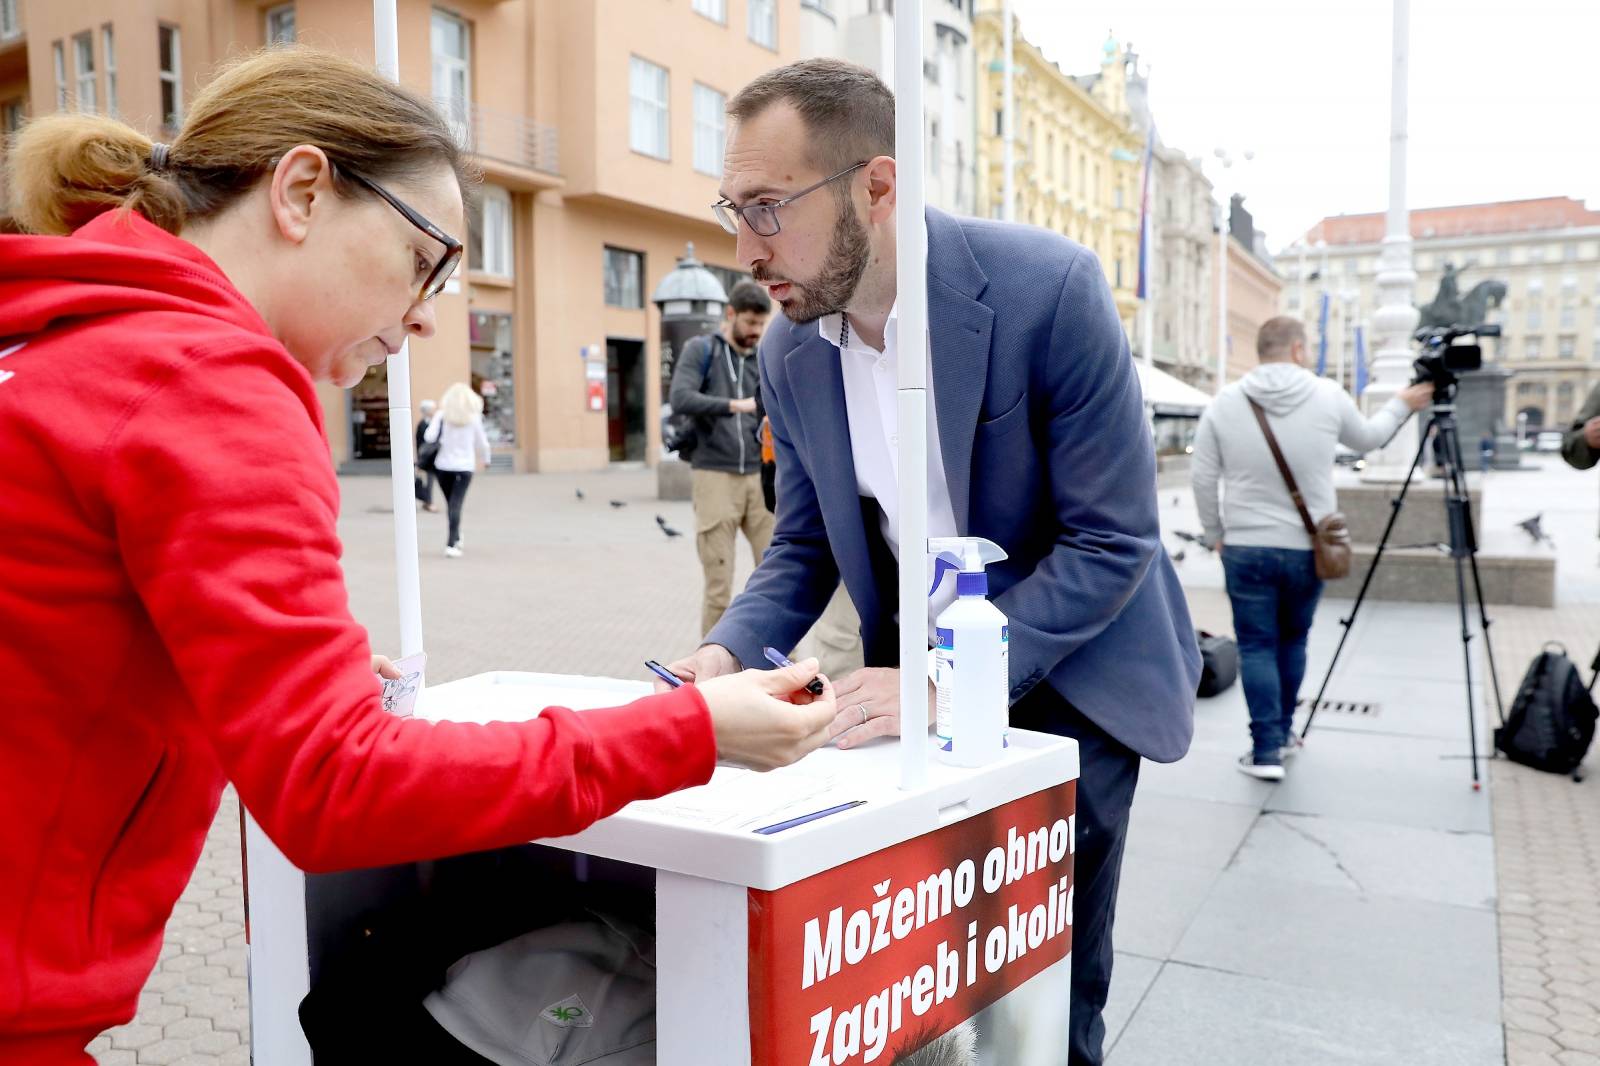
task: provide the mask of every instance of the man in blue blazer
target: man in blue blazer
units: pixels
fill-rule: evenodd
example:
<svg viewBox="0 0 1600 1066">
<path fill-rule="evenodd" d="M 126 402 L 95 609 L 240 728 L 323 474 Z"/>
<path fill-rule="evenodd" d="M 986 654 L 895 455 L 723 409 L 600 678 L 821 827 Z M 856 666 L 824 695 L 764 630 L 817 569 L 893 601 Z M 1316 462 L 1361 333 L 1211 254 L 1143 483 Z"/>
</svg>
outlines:
<svg viewBox="0 0 1600 1066">
<path fill-rule="evenodd" d="M 1153 446 L 1128 345 L 1102 269 L 1087 249 L 1048 231 L 929 212 L 929 535 L 977 535 L 997 542 L 1010 557 L 989 569 L 990 598 L 1009 620 L 1012 724 L 1075 737 L 1080 749 L 1072 967 L 1071 1064 L 1101 1063 L 1117 881 L 1140 756 L 1175 761 L 1188 749 L 1200 662 L 1183 593 L 1159 540 Z M 896 383 L 894 103 L 887 87 L 866 69 L 826 59 L 797 62 L 763 75 L 735 96 L 717 217 L 737 238 L 738 257 L 782 308 L 760 345 L 762 388 L 777 451 L 778 505 L 772 546 L 701 649 L 672 668 L 694 680 L 762 663 L 762 646 L 794 647 L 817 618 L 841 577 L 861 615 L 865 668 L 838 683 L 840 747 L 898 732 Z"/>
</svg>

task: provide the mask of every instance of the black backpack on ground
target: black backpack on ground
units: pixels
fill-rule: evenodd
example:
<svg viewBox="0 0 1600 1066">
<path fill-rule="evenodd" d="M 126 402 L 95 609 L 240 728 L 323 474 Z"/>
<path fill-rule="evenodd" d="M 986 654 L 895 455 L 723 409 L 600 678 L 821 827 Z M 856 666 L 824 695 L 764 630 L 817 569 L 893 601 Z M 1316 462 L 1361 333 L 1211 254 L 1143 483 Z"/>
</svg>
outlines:
<svg viewBox="0 0 1600 1066">
<path fill-rule="evenodd" d="M 1237 680 L 1239 665 L 1238 643 L 1231 637 L 1216 635 L 1198 629 L 1196 633 L 1203 666 L 1197 694 L 1201 698 L 1214 696 L 1228 689 Z"/>
<path fill-rule="evenodd" d="M 1597 708 L 1591 696 L 1594 680 L 1586 687 L 1562 645 L 1550 641 L 1528 667 L 1507 719 L 1494 733 L 1494 746 L 1515 762 L 1552 773 L 1569 774 L 1579 781 L 1578 768 L 1588 750 L 1596 730 Z"/>
</svg>

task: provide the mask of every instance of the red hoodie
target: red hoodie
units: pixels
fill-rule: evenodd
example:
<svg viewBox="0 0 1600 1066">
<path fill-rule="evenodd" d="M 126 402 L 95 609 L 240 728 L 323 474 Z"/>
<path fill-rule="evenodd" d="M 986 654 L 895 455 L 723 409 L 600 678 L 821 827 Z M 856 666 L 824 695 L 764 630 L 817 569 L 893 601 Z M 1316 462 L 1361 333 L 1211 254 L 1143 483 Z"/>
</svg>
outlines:
<svg viewBox="0 0 1600 1066">
<path fill-rule="evenodd" d="M 0 726 L 0 1063 L 89 1063 L 82 1047 L 104 1028 L 129 1021 L 160 949 L 165 923 L 198 858 L 225 779 L 290 860 L 309 871 L 398 863 L 572 833 L 630 802 L 706 781 L 716 756 L 709 711 L 692 685 L 621 708 L 581 713 L 551 708 L 529 722 L 474 725 L 396 719 L 382 711 L 365 631 L 349 614 L 335 526 L 340 501 L 312 381 L 208 256 L 136 215 L 105 214 L 69 237 L 0 236 Z"/>
</svg>

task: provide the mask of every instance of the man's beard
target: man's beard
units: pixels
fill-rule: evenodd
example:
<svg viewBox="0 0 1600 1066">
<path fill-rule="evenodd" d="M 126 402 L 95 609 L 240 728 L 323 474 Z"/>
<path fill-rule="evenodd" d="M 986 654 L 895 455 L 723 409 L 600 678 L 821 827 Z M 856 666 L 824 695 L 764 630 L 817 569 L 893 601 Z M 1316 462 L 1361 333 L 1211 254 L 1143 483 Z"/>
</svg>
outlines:
<svg viewBox="0 0 1600 1066">
<path fill-rule="evenodd" d="M 833 236 L 825 261 L 816 278 L 805 284 L 789 279 L 792 292 L 789 298 L 779 302 L 786 317 L 795 324 L 811 323 L 826 315 L 843 311 L 853 297 L 870 258 L 870 248 L 867 231 L 856 216 L 851 203 L 841 205 Z M 759 281 L 773 280 L 758 264 L 752 275 Z"/>
</svg>

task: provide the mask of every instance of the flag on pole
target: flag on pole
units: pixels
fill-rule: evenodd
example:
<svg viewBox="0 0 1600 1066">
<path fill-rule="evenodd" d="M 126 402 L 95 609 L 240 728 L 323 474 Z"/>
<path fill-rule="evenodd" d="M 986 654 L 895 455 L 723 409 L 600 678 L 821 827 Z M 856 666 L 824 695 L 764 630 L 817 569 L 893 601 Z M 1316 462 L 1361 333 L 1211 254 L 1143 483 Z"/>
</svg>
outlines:
<svg viewBox="0 0 1600 1066">
<path fill-rule="evenodd" d="M 1149 269 L 1150 213 L 1151 174 L 1153 166 L 1153 148 L 1155 137 L 1155 130 L 1152 123 L 1147 139 L 1141 193 L 1141 211 L 1137 298 L 1143 300 L 1147 298 L 1147 274 Z"/>
<path fill-rule="evenodd" d="M 1323 292 L 1320 299 L 1319 322 L 1319 331 L 1320 335 L 1316 373 L 1319 377 L 1325 376 L 1327 368 L 1328 340 L 1328 326 L 1330 299 L 1328 292 Z"/>
<path fill-rule="evenodd" d="M 1368 376 L 1366 354 L 1364 340 L 1364 328 L 1360 325 L 1355 325 L 1355 347 L 1354 390 L 1356 398 L 1360 399 L 1368 383 Z"/>
</svg>

